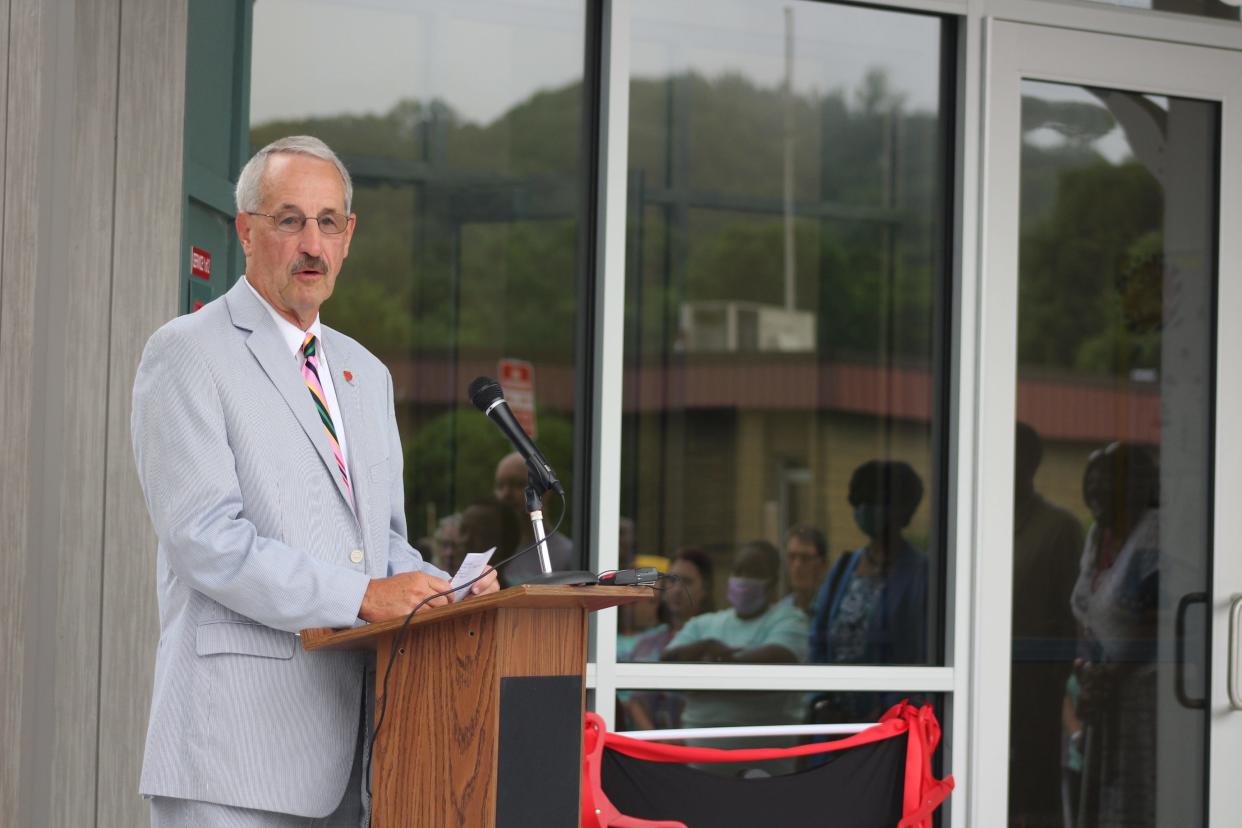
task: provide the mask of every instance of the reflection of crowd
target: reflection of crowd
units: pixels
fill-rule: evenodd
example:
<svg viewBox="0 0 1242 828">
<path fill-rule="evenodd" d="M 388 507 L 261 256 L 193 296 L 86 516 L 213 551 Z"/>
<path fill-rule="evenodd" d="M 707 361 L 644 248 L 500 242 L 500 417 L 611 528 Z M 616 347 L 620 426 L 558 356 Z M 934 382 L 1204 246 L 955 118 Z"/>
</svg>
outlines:
<svg viewBox="0 0 1242 828">
<path fill-rule="evenodd" d="M 1042 441 L 1033 429 L 1019 423 L 1015 443 L 1010 825 L 1025 828 L 1102 828 L 1155 825 L 1156 614 L 1159 603 L 1158 469 L 1152 451 L 1136 444 L 1114 443 L 1091 454 L 1083 473 L 1082 492 L 1093 521 L 1085 537 L 1078 519 L 1037 492 L 1034 481 L 1042 460 Z M 724 591 L 728 607 L 711 612 L 711 559 L 700 550 L 683 550 L 668 568 L 679 580 L 661 595 L 659 623 L 635 634 L 631 660 L 730 663 L 927 664 L 929 656 L 928 559 L 905 535 L 923 497 L 923 483 L 908 463 L 875 459 L 859 466 L 851 477 L 847 499 L 866 542 L 829 560 L 827 538 L 813 527 L 795 526 L 786 533 L 783 556 L 762 540 L 738 548 Z M 719 692 L 638 693 L 626 698 L 619 720 L 628 727 L 719 726 L 737 724 L 872 720 L 898 697 L 885 693 L 754 694 Z"/>
<path fill-rule="evenodd" d="M 752 541 L 742 545 L 734 558 L 726 588 L 728 608 L 693 616 L 671 640 L 660 657 L 664 661 L 727 663 L 732 664 L 787 663 L 804 660 L 807 643 L 807 615 L 791 604 L 777 600 L 782 558 L 776 547 L 765 541 Z M 801 693 L 787 692 L 686 691 L 680 724 L 686 727 L 717 727 L 750 724 L 760 721 L 779 724 L 799 722 L 802 714 Z M 736 746 L 728 741 L 714 740 L 710 746 L 725 748 Z"/>
<path fill-rule="evenodd" d="M 713 584 L 713 566 L 711 560 L 703 551 L 696 548 L 679 550 L 668 569 L 674 585 L 663 591 L 659 606 L 659 624 L 640 635 L 630 653 L 629 661 L 648 662 L 660 660 L 672 639 L 679 634 L 689 620 L 700 613 L 708 613 L 714 611 Z"/>
<path fill-rule="evenodd" d="M 1025 828 L 1097 828 L 1154 825 L 1156 676 L 1154 647 L 1159 588 L 1158 470 L 1151 450 L 1117 442 L 1091 454 L 1083 475 L 1083 497 L 1094 521 L 1084 539 L 1078 519 L 1037 492 L 1034 481 L 1042 460 L 1042 442 L 1033 429 L 1019 423 L 1015 439 L 1010 825 Z M 910 465 L 897 460 L 870 460 L 853 471 L 846 496 L 865 543 L 830 559 L 827 537 L 815 527 L 797 524 L 786 532 L 782 550 L 760 539 L 740 545 L 732 555 L 727 580 L 712 577 L 722 551 L 688 547 L 667 558 L 638 554 L 634 522 L 622 517 L 618 537 L 621 568 L 653 564 L 672 577 L 657 598 L 629 606 L 619 614 L 618 660 L 654 662 L 881 664 L 929 663 L 928 558 L 905 535 L 922 500 L 924 484 Z M 766 693 L 645 691 L 618 694 L 618 725 L 633 728 L 872 720 L 898 697 L 880 693 Z M 440 522 L 434 540 L 440 565 L 453 572 L 464 554 L 496 546 L 498 559 L 531 542 L 524 501 L 525 466 L 515 454 L 498 463 L 493 495 Z M 550 539 L 556 569 L 573 565 L 572 544 L 559 534 Z M 538 569 L 533 553 L 524 567 L 504 573 L 507 584 L 519 583 Z"/>
<path fill-rule="evenodd" d="M 1019 423 L 1015 439 L 1010 825 L 1025 828 L 1102 828 L 1155 825 L 1156 614 L 1159 603 L 1158 469 L 1152 451 L 1136 444 L 1114 443 L 1091 454 L 1082 476 L 1083 497 L 1094 521 L 1085 537 L 1078 519 L 1037 492 L 1034 479 L 1043 459 L 1042 441 L 1033 429 Z M 851 477 L 847 499 L 866 542 L 829 560 L 826 536 L 811 526 L 795 526 L 786 533 L 783 555 L 765 541 L 746 543 L 737 550 L 724 591 L 728 607 L 711 612 L 710 558 L 699 550 L 683 550 L 668 568 L 679 580 L 661 595 L 659 623 L 635 634 L 631 660 L 728 663 L 927 664 L 929 658 L 928 559 L 905 535 L 923 497 L 923 483 L 908 463 L 875 459 L 859 466 Z M 626 698 L 618 719 L 625 726 L 638 728 L 822 721 L 869 721 L 898 699 L 893 693 L 744 694 L 738 692 L 636 693 Z"/>
<path fill-rule="evenodd" d="M 440 519 L 433 536 L 420 541 L 420 546 L 439 567 L 454 574 L 467 553 L 483 552 L 495 547 L 492 562 L 496 563 L 533 544 L 534 536 L 526 506 L 525 491 L 529 481 L 526 463 L 519 453 L 514 452 L 501 458 L 496 467 L 492 495 L 476 499 L 464 511 Z M 575 569 L 577 561 L 572 541 L 546 524 L 549 555 L 553 571 Z M 523 583 L 539 573 L 537 553 L 532 549 L 499 570 L 504 586 Z"/>
<path fill-rule="evenodd" d="M 926 662 L 928 620 L 926 616 L 927 557 L 909 543 L 904 534 L 924 495 L 922 481 L 905 462 L 872 460 L 856 469 L 850 480 L 848 498 L 857 524 L 868 542 L 838 558 L 816 599 L 810 639 L 810 660 L 819 663 L 846 664 L 920 664 Z M 896 695 L 875 693 L 821 693 L 811 699 L 810 718 L 812 722 L 872 721 L 900 698 Z"/>
<path fill-rule="evenodd" d="M 765 541 L 750 541 L 737 549 L 723 593 L 727 608 L 711 612 L 710 558 L 700 550 L 685 550 L 677 555 L 669 571 L 678 578 L 663 593 L 661 623 L 642 634 L 625 625 L 617 650 L 630 660 L 729 663 L 925 663 L 927 651 L 927 557 L 909 543 L 904 534 L 922 499 L 923 482 L 907 463 L 874 459 L 853 471 L 847 498 L 866 543 L 837 557 L 830 567 L 826 534 L 811 525 L 794 525 L 785 534 L 783 552 Z M 622 721 L 634 727 L 711 726 L 757 723 L 791 723 L 805 720 L 879 715 L 879 707 L 896 700 L 880 694 L 818 694 L 809 700 L 803 693 L 731 693 L 716 691 L 696 693 L 631 694 L 622 703 Z"/>
<path fill-rule="evenodd" d="M 1079 659 L 1076 663 L 1073 720 L 1080 728 L 1071 734 L 1073 747 L 1081 751 L 1081 772 L 1077 780 L 1076 827 L 1103 828 L 1114 826 L 1150 826 L 1155 825 L 1157 677 L 1155 645 L 1159 587 L 1158 470 L 1150 453 L 1144 447 L 1116 442 L 1092 454 L 1084 471 L 1083 494 L 1094 520 L 1084 546 L 1078 578 L 1073 587 L 1071 608 L 1080 628 Z"/>
<path fill-rule="evenodd" d="M 1158 470 L 1151 450 L 1132 443 L 1114 443 L 1090 454 L 1082 478 L 1082 495 L 1093 520 L 1084 542 L 1079 523 L 1065 511 L 1048 503 L 1035 491 L 1034 480 L 1042 455 L 1041 441 L 1032 428 L 1017 425 L 1015 466 L 1013 652 L 1011 684 L 1011 726 L 1010 825 L 1026 828 L 1147 828 L 1155 825 L 1156 616 L 1159 602 Z"/>
</svg>

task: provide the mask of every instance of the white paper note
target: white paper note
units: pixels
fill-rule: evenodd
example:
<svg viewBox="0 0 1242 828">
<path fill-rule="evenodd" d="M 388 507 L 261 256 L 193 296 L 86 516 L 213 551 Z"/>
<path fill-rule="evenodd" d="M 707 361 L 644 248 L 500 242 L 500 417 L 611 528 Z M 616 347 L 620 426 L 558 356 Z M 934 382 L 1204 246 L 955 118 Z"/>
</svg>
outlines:
<svg viewBox="0 0 1242 828">
<path fill-rule="evenodd" d="M 496 550 L 495 546 L 487 551 L 479 553 L 467 553 L 459 569 L 451 581 L 451 586 L 455 588 L 467 583 L 477 577 L 482 575 L 490 559 Z M 453 593 L 453 602 L 464 599 L 468 593 L 468 587 L 462 587 Z"/>
</svg>

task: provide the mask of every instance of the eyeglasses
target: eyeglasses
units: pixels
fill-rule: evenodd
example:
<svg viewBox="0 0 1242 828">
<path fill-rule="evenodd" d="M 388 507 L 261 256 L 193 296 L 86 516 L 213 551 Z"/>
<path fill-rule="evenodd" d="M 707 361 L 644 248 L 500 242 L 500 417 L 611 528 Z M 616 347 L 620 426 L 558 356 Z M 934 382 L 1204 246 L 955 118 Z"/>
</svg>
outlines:
<svg viewBox="0 0 1242 828">
<path fill-rule="evenodd" d="M 317 218 L 305 216 L 299 211 L 287 210 L 274 215 L 255 212 L 245 211 L 250 215 L 266 217 L 271 219 L 276 229 L 280 232 L 290 234 L 300 233 L 304 228 L 307 221 L 313 221 L 317 223 L 320 232 L 329 235 L 338 235 L 344 232 L 349 222 L 349 217 L 336 212 L 329 212 L 322 215 Z"/>
</svg>

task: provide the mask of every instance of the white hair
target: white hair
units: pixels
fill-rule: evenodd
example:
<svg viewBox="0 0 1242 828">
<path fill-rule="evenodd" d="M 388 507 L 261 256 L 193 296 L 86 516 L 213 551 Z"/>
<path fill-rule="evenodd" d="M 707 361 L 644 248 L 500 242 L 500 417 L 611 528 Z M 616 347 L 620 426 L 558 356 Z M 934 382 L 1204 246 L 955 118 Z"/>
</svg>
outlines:
<svg viewBox="0 0 1242 828">
<path fill-rule="evenodd" d="M 259 209 L 262 201 L 261 182 L 269 156 L 276 154 L 291 154 L 312 156 L 333 163 L 341 176 L 345 192 L 345 213 L 350 213 L 353 189 L 349 173 L 336 154 L 321 140 L 312 136 L 301 135 L 282 138 L 272 142 L 258 151 L 244 166 L 239 176 L 235 190 L 235 201 L 238 212 L 253 212 Z"/>
</svg>

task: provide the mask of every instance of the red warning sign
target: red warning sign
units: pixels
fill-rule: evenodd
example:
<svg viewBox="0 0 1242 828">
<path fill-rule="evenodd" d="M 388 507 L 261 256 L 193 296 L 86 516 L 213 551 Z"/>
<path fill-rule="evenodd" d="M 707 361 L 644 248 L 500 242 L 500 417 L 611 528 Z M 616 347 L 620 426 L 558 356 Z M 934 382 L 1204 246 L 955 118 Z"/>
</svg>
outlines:
<svg viewBox="0 0 1242 828">
<path fill-rule="evenodd" d="M 191 271 L 192 275 L 205 280 L 210 280 L 211 272 L 211 255 L 208 251 L 192 246 L 190 259 Z"/>
<path fill-rule="evenodd" d="M 532 439 L 538 438 L 535 413 L 535 377 L 533 365 L 528 361 L 513 359 L 501 359 L 498 363 L 498 371 L 499 381 L 507 402 L 515 417 Z"/>
</svg>

